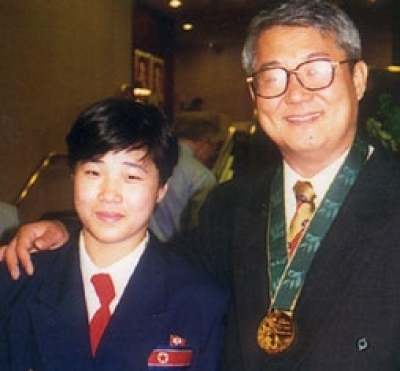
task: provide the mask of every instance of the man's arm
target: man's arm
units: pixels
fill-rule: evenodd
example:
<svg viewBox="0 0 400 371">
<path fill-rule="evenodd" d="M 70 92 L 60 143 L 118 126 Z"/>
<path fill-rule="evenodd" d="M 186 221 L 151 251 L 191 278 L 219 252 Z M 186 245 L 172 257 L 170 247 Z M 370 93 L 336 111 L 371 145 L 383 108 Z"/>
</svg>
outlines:
<svg viewBox="0 0 400 371">
<path fill-rule="evenodd" d="M 5 260 L 9 271 L 13 279 L 18 279 L 20 274 L 20 264 L 30 276 L 34 273 L 34 268 L 29 254 L 43 250 L 50 250 L 58 248 L 68 240 L 69 236 L 68 230 L 62 222 L 53 220 L 55 221 L 41 221 L 24 225 L 25 226 L 20 227 L 16 234 L 9 244 L 0 247 L 0 260 Z"/>
</svg>

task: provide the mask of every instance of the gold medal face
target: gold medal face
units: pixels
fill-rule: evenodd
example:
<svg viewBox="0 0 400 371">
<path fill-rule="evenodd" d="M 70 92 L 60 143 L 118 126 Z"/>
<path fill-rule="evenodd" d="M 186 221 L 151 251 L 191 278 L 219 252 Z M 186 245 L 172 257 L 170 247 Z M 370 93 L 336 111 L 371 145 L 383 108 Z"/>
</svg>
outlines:
<svg viewBox="0 0 400 371">
<path fill-rule="evenodd" d="M 267 315 L 260 323 L 257 336 L 258 343 L 261 349 L 270 354 L 277 354 L 285 352 L 290 347 L 294 340 L 295 336 L 295 326 L 290 315 L 283 311 L 275 310 Z"/>
</svg>

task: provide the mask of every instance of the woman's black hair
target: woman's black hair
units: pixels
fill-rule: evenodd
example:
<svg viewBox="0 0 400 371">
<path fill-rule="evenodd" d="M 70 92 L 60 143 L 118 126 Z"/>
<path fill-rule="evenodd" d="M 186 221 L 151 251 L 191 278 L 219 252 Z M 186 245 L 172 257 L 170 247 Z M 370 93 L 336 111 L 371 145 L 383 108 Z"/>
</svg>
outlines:
<svg viewBox="0 0 400 371">
<path fill-rule="evenodd" d="M 118 152 L 144 148 L 155 164 L 159 172 L 160 184 L 165 184 L 171 175 L 178 158 L 178 146 L 176 137 L 171 130 L 170 123 L 162 112 L 153 106 L 140 103 L 129 99 L 110 98 L 92 104 L 79 115 L 66 137 L 68 152 L 69 167 L 73 172 L 78 162 L 92 160 L 100 157 L 109 152 Z"/>
</svg>

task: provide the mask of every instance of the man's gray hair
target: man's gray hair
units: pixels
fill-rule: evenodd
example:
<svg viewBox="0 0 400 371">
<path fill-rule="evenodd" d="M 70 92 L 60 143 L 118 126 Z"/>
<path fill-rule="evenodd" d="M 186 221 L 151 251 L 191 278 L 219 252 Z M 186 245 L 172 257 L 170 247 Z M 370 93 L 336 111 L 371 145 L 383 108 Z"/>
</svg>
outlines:
<svg viewBox="0 0 400 371">
<path fill-rule="evenodd" d="M 355 25 L 348 15 L 338 6 L 326 0 L 288 0 L 282 2 L 272 10 L 264 10 L 254 17 L 248 29 L 248 35 L 243 48 L 242 55 L 242 64 L 244 69 L 248 76 L 254 73 L 254 67 L 257 59 L 256 50 L 258 40 L 263 32 L 274 26 L 290 26 L 311 27 L 319 30 L 322 34 L 327 35 L 332 34 L 336 36 L 336 42 L 339 48 L 345 51 L 347 58 L 358 60 L 361 58 L 361 42 L 359 32 Z"/>
</svg>

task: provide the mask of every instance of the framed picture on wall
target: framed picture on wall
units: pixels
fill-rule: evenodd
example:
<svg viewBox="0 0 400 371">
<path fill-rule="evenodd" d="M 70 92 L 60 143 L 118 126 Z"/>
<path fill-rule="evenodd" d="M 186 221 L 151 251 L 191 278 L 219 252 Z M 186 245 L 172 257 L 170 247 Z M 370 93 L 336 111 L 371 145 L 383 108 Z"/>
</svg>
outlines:
<svg viewBox="0 0 400 371">
<path fill-rule="evenodd" d="M 154 57 L 153 55 L 152 59 L 151 78 L 151 88 L 154 95 L 157 101 L 162 106 L 164 102 L 164 83 L 165 85 L 164 61 L 160 58 Z"/>
<path fill-rule="evenodd" d="M 151 54 L 142 51 L 135 48 L 134 53 L 134 84 L 136 87 L 147 88 L 151 89 L 151 69 L 152 65 L 151 60 Z"/>
</svg>

